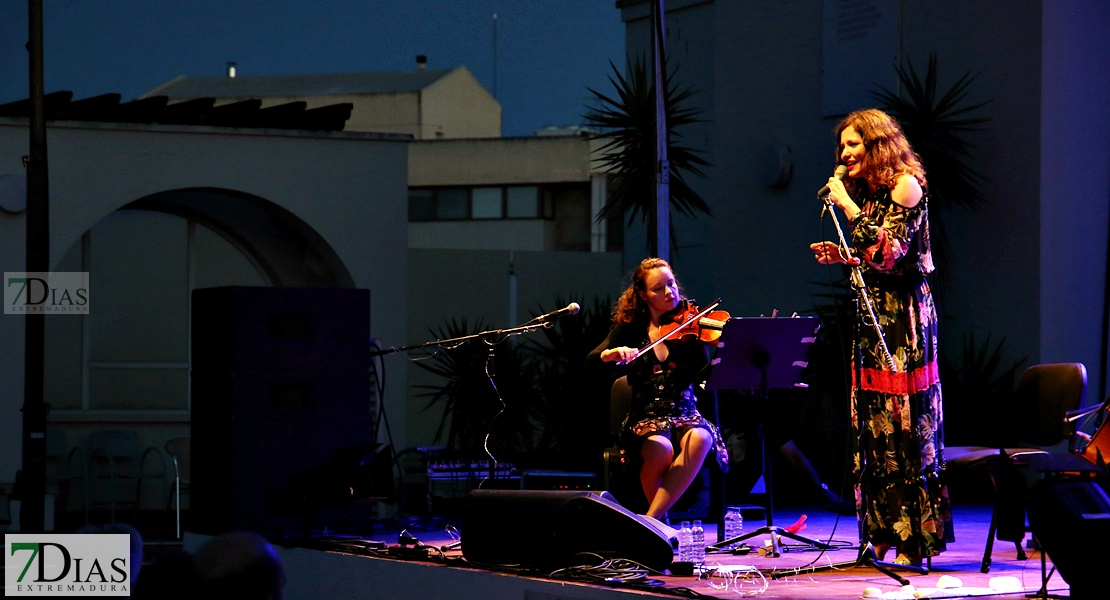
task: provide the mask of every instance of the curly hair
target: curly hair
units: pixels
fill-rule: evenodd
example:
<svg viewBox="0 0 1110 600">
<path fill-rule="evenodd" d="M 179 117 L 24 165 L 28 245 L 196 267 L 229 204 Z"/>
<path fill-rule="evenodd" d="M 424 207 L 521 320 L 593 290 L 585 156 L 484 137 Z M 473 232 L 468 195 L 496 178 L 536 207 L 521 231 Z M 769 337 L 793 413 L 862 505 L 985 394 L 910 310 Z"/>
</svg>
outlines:
<svg viewBox="0 0 1110 600">
<path fill-rule="evenodd" d="M 648 273 L 652 270 L 665 267 L 670 268 L 669 263 L 661 258 L 647 258 L 642 261 L 639 266 L 634 269 L 630 277 L 631 283 L 618 299 L 614 307 L 612 316 L 614 324 L 621 323 L 630 323 L 638 318 L 645 317 L 649 314 L 647 303 L 642 299 L 639 292 L 644 291 L 646 287 L 645 279 Z M 679 283 L 680 294 L 682 289 Z"/>
<path fill-rule="evenodd" d="M 925 172 L 920 157 L 911 147 L 903 131 L 895 119 L 878 109 L 864 109 L 850 113 L 836 126 L 836 157 L 839 165 L 841 133 L 850 126 L 862 137 L 866 152 L 863 163 L 866 182 L 873 188 L 886 187 L 893 189 L 899 177 L 904 174 L 912 175 L 923 188 L 927 187 Z M 848 187 L 858 187 L 859 183 L 851 183 Z"/>
</svg>

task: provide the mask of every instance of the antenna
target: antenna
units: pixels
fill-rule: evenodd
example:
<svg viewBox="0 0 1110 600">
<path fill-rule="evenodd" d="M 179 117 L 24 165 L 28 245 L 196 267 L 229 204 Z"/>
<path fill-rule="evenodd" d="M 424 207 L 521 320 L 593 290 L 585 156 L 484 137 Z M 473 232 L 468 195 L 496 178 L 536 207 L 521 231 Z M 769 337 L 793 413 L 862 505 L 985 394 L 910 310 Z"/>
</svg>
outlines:
<svg viewBox="0 0 1110 600">
<path fill-rule="evenodd" d="M 493 23 L 492 34 L 493 47 L 492 52 L 493 76 L 492 77 L 493 86 L 492 92 L 495 99 L 497 98 L 498 88 L 497 82 L 498 62 L 498 15 L 493 12 L 492 19 Z"/>
</svg>

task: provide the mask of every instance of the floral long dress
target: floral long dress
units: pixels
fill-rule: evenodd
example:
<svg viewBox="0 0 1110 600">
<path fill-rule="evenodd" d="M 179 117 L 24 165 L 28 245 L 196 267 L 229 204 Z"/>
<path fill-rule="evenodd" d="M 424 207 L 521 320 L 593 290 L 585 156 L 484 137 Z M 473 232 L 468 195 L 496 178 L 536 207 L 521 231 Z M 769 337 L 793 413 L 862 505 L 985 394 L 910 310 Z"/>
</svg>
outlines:
<svg viewBox="0 0 1110 600">
<path fill-rule="evenodd" d="M 947 491 L 940 478 L 943 455 L 943 409 L 938 365 L 937 314 L 926 275 L 933 271 L 928 225 L 927 196 L 911 209 L 892 202 L 889 189 L 882 188 L 861 201 L 862 211 L 851 225 L 851 238 L 878 321 L 896 370 L 892 372 L 886 365 L 875 328 L 867 319 L 867 311 L 860 306 L 852 369 L 852 421 L 855 456 L 856 505 L 862 541 L 896 546 L 900 554 L 920 558 L 934 556 L 946 549 L 946 541 L 952 541 L 951 514 Z"/>
</svg>

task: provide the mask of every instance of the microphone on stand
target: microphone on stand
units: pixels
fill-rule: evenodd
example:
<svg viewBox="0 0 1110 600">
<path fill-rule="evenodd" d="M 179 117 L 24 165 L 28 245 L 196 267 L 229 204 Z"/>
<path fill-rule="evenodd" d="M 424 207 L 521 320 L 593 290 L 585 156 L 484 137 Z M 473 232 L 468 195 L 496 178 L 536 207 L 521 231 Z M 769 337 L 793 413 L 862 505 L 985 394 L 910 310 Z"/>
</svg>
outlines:
<svg viewBox="0 0 1110 600">
<path fill-rule="evenodd" d="M 835 179 L 840 180 L 848 173 L 848 166 L 841 164 L 836 167 L 833 176 Z M 830 193 L 830 189 L 828 185 L 824 185 L 817 193 L 818 199 L 823 198 Z"/>
<path fill-rule="evenodd" d="M 553 321 L 564 316 L 576 314 L 580 311 L 580 304 L 573 302 L 563 308 L 540 316 L 533 319 L 533 322 L 548 322 Z"/>
</svg>

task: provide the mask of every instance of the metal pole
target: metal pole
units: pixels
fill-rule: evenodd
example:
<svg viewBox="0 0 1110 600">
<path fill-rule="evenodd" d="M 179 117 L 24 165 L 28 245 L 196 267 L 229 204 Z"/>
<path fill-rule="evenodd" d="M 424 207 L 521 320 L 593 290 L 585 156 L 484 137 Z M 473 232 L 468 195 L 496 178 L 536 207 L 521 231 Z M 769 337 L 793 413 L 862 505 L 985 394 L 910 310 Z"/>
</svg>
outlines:
<svg viewBox="0 0 1110 600">
<path fill-rule="evenodd" d="M 492 19 L 492 47 L 492 65 L 493 69 L 492 78 L 492 94 L 495 100 L 497 99 L 498 91 L 498 15 L 493 12 Z"/>
<path fill-rule="evenodd" d="M 48 194 L 43 79 L 43 23 L 42 0 L 29 0 L 29 39 L 30 137 L 27 175 L 26 272 L 48 272 L 49 266 Z M 45 467 L 45 438 L 47 406 L 44 401 L 44 314 L 25 314 L 25 371 L 23 417 L 20 531 L 35 533 L 44 531 Z"/>
<path fill-rule="evenodd" d="M 669 163 L 667 151 L 668 133 L 666 113 L 666 90 L 664 66 L 665 62 L 665 53 L 664 0 L 657 0 L 653 5 L 653 48 L 656 139 L 656 157 L 657 161 L 655 174 L 656 194 L 656 255 L 665 260 L 670 261 L 670 225 L 669 206 L 670 202 L 669 179 Z"/>
</svg>

